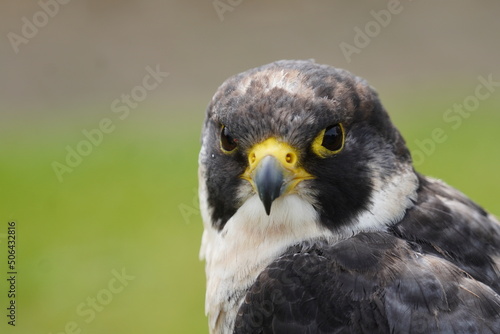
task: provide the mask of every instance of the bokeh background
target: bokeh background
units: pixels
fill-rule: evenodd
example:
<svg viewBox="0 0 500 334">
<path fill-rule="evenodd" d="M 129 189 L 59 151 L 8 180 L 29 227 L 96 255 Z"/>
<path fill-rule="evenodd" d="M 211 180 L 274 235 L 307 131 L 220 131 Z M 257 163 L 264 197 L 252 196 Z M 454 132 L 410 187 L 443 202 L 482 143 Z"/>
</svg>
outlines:
<svg viewBox="0 0 500 334">
<path fill-rule="evenodd" d="M 417 170 L 440 178 L 457 187 L 494 214 L 499 215 L 500 163 L 500 87 L 492 86 L 487 98 L 473 104 L 480 77 L 500 82 L 500 2 L 492 0 L 464 1 L 289 1 L 211 0 L 199 1 L 109 0 L 0 1 L 0 311 L 0 333 L 207 333 L 204 312 L 204 269 L 197 257 L 202 229 L 197 203 L 197 157 L 203 112 L 216 88 L 230 75 L 279 59 L 309 59 L 347 69 L 367 79 L 377 89 L 386 108 L 419 159 Z M 6 325 L 7 221 L 16 221 L 18 237 L 17 327 Z M 53 166 L 66 163 L 68 152 L 79 148 L 86 154 L 58 176 Z M 143 82 L 149 71 L 164 71 L 156 87 L 145 91 Z M 466 117 L 447 110 L 465 102 L 471 103 Z M 434 129 L 441 129 L 447 139 L 436 142 L 431 140 Z M 395 12 L 378 23 L 375 17 L 389 8 Z M 84 145 L 86 132 L 94 133 L 95 145 Z M 95 134 L 104 119 L 108 133 Z M 139 98 L 127 105 L 122 101 L 132 94 Z M 355 48 L 347 58 L 341 46 Z M 456 117 L 452 123 L 444 119 L 445 115 Z M 126 277 L 115 282 L 116 274 Z"/>
</svg>

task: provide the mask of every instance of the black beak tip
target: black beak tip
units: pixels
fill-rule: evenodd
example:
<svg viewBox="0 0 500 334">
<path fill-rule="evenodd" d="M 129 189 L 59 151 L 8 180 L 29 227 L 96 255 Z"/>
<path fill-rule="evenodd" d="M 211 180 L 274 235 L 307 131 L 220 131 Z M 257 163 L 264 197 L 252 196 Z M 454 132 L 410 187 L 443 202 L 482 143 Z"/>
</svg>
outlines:
<svg viewBox="0 0 500 334">
<path fill-rule="evenodd" d="M 272 201 L 267 201 L 269 202 L 264 203 L 265 210 L 267 215 L 269 216 L 270 214 L 272 203 Z"/>
<path fill-rule="evenodd" d="M 271 211 L 272 204 L 276 198 L 280 195 L 278 190 L 274 188 L 274 191 L 270 191 L 266 186 L 261 186 L 259 193 L 259 196 L 264 206 L 267 215 L 269 216 Z"/>
</svg>

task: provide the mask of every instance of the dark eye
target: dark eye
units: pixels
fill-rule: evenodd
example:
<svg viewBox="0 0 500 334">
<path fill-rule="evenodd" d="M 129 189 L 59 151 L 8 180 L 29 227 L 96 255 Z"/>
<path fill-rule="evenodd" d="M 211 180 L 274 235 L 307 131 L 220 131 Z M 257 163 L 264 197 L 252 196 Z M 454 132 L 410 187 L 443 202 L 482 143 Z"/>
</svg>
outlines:
<svg viewBox="0 0 500 334">
<path fill-rule="evenodd" d="M 221 144 L 221 148 L 225 151 L 230 152 L 234 150 L 237 146 L 237 139 L 234 138 L 228 128 L 224 126 L 222 126 L 220 140 Z"/>
<path fill-rule="evenodd" d="M 344 137 L 343 128 L 340 124 L 336 124 L 326 128 L 323 139 L 321 145 L 325 148 L 331 151 L 336 152 L 340 151 L 342 149 L 344 142 Z"/>
</svg>

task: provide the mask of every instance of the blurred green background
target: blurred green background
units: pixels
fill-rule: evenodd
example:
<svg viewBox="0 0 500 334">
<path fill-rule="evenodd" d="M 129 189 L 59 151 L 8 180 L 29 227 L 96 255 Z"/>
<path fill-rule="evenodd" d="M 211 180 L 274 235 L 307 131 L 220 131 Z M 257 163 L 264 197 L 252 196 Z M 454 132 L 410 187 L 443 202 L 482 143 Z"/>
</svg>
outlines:
<svg viewBox="0 0 500 334">
<path fill-rule="evenodd" d="M 203 112 L 215 90 L 228 76 L 278 59 L 309 59 L 344 68 L 367 79 L 378 91 L 383 102 L 413 151 L 423 152 L 422 143 L 427 143 L 425 157 L 419 160 L 417 170 L 442 179 L 466 193 L 492 213 L 500 215 L 498 198 L 500 155 L 500 87 L 496 87 L 455 129 L 442 118 L 450 107 L 472 99 L 481 77 L 500 81 L 500 45 L 498 41 L 500 3 L 493 1 L 400 1 L 397 13 L 378 26 L 374 14 L 387 9 L 391 1 L 350 2 L 336 1 L 191 1 L 87 0 L 67 2 L 21 0 L 0 3 L 1 46 L 0 51 L 0 311 L 0 333 L 150 333 L 207 333 L 204 312 L 204 270 L 198 256 L 202 228 L 197 203 L 197 157 Z M 7 325 L 6 243 L 7 221 L 17 221 L 18 242 L 17 321 L 15 329 Z M 58 178 L 53 162 L 64 164 L 69 150 L 79 149 L 88 154 Z M 140 90 L 149 68 L 170 73 L 152 90 Z M 109 119 L 114 130 L 94 137 L 96 144 L 85 148 L 85 131 L 95 133 L 103 119 Z M 442 129 L 447 138 L 441 143 L 428 144 L 435 128 Z M 343 42 L 358 48 L 346 58 L 340 46 Z M 357 33 L 369 27 L 372 37 L 361 41 Z M 126 95 L 140 96 L 140 100 L 126 108 Z M 30 31 L 26 21 L 39 25 Z M 125 283 L 114 279 L 121 272 Z"/>
</svg>

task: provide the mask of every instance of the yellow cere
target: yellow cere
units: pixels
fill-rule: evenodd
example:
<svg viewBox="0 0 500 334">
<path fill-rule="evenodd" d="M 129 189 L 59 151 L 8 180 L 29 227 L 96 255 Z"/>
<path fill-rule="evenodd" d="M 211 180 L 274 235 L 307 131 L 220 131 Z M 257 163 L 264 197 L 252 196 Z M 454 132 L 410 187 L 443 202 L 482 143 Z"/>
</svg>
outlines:
<svg viewBox="0 0 500 334">
<path fill-rule="evenodd" d="M 276 138 L 272 137 L 254 146 L 250 151 L 248 155 L 249 161 L 249 165 L 253 170 L 263 158 L 268 155 L 274 156 L 286 169 L 293 169 L 295 164 L 296 164 L 298 155 L 296 149 L 295 149 L 286 143 L 278 141 Z"/>
<path fill-rule="evenodd" d="M 241 177 L 249 181 L 253 184 L 252 178 L 253 172 L 263 158 L 269 155 L 275 157 L 280 163 L 291 185 L 290 190 L 303 179 L 313 179 L 314 177 L 302 168 L 299 164 L 299 154 L 297 149 L 286 143 L 278 140 L 274 137 L 270 137 L 262 142 L 253 146 L 248 153 L 248 158 L 249 166 Z"/>
</svg>

